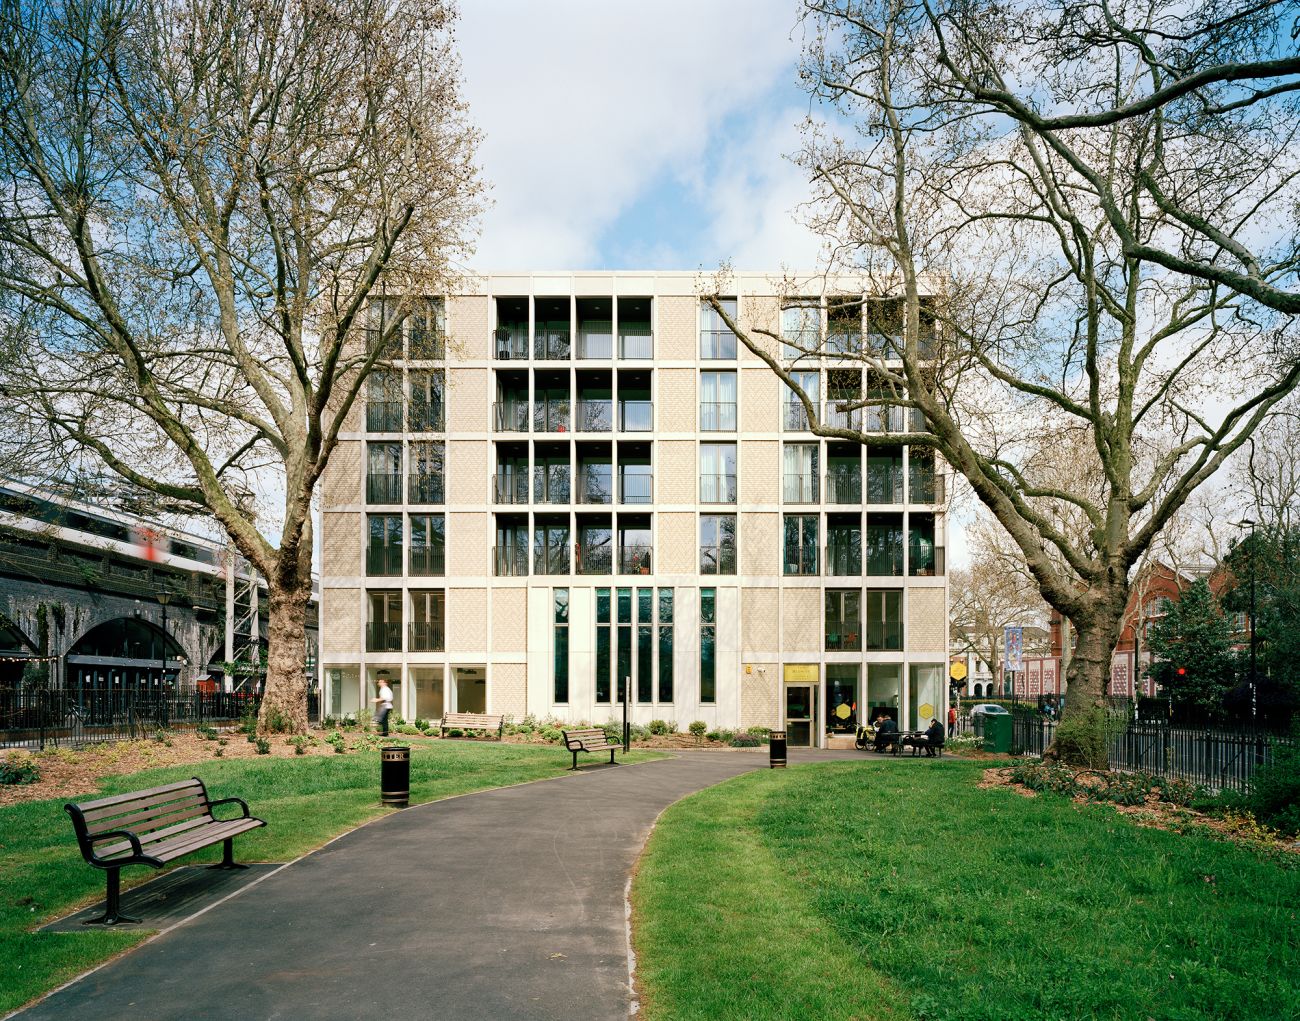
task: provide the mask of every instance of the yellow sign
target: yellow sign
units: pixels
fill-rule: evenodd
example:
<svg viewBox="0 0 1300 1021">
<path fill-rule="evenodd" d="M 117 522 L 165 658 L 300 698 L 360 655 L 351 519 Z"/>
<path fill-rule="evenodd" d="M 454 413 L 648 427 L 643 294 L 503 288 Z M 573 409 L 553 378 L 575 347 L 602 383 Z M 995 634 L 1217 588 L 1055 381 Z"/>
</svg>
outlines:
<svg viewBox="0 0 1300 1021">
<path fill-rule="evenodd" d="M 786 682 L 818 683 L 819 678 L 819 664 L 785 664 L 783 676 Z"/>
<path fill-rule="evenodd" d="M 950 667 L 950 677 L 954 680 L 960 681 L 966 679 L 968 671 L 965 661 L 954 661 Z"/>
<path fill-rule="evenodd" d="M 918 717 L 920 722 L 928 723 L 929 719 L 933 718 L 934 714 L 934 706 L 928 702 L 918 706 Z"/>
<path fill-rule="evenodd" d="M 852 712 L 851 708 L 846 704 L 842 703 L 834 709 L 834 713 L 839 719 L 843 720 L 848 719 Z"/>
</svg>

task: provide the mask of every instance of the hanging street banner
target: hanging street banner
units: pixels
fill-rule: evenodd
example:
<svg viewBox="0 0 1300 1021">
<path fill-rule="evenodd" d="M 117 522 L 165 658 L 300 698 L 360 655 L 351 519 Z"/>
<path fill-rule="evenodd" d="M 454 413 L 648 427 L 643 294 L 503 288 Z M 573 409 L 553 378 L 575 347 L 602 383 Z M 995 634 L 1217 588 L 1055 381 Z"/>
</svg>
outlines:
<svg viewBox="0 0 1300 1021">
<path fill-rule="evenodd" d="M 1023 669 L 1023 627 L 1004 627 L 1004 670 L 1017 673 Z"/>
</svg>

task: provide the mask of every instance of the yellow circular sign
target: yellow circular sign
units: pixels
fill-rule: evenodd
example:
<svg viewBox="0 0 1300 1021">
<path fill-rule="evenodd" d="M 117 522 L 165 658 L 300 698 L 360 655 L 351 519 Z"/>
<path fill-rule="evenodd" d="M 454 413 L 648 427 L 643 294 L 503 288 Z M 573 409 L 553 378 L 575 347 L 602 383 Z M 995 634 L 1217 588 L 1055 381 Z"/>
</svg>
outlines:
<svg viewBox="0 0 1300 1021">
<path fill-rule="evenodd" d="M 966 663 L 963 661 L 956 661 L 951 664 L 950 671 L 950 677 L 954 680 L 960 681 L 966 678 L 968 672 Z"/>
<path fill-rule="evenodd" d="M 841 720 L 847 719 L 851 715 L 852 711 L 849 705 L 842 703 L 833 710 L 833 713 Z"/>
</svg>

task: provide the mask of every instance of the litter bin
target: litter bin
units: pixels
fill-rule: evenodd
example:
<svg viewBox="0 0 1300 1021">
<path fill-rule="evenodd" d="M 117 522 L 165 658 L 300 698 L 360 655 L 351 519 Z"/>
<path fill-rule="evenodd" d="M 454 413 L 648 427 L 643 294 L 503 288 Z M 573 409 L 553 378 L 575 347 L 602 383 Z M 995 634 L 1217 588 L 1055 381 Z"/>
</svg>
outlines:
<svg viewBox="0 0 1300 1021">
<path fill-rule="evenodd" d="M 782 730 L 774 730 L 770 732 L 769 745 L 770 768 L 785 768 L 787 764 L 787 743 L 786 732 Z"/>
<path fill-rule="evenodd" d="M 410 748 L 402 746 L 386 746 L 381 749 L 381 803 L 386 806 L 397 807 L 407 807 L 409 799 Z"/>
<path fill-rule="evenodd" d="M 1013 716 L 1009 714 L 1003 714 L 984 716 L 984 751 L 1007 754 L 1011 751 L 1012 737 Z"/>
</svg>

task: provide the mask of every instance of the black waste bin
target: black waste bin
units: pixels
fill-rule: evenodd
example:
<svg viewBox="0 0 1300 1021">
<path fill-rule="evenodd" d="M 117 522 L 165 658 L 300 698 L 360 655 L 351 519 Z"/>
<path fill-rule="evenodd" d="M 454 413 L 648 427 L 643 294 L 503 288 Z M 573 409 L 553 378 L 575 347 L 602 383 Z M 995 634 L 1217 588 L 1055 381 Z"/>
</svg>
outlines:
<svg viewBox="0 0 1300 1021">
<path fill-rule="evenodd" d="M 402 746 L 386 746 L 381 749 L 381 803 L 386 806 L 397 807 L 407 807 L 409 799 L 410 748 Z"/>
<path fill-rule="evenodd" d="M 770 768 L 785 768 L 787 764 L 787 741 L 786 732 L 781 730 L 775 730 L 770 733 L 769 748 Z"/>
</svg>

